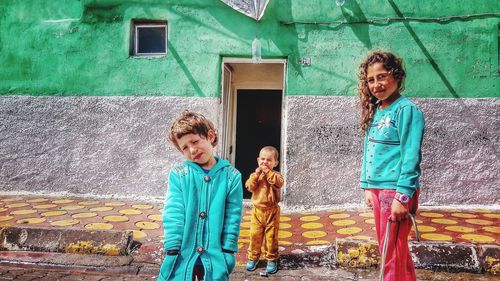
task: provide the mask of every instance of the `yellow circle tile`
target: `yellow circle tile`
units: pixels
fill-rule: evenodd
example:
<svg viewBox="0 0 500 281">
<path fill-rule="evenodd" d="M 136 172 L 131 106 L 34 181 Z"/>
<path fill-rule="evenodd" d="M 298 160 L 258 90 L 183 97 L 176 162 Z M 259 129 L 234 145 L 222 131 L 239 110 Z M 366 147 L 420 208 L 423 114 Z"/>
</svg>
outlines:
<svg viewBox="0 0 500 281">
<path fill-rule="evenodd" d="M 349 227 L 347 228 L 342 228 L 338 230 L 337 229 L 337 233 L 342 234 L 355 234 L 363 231 L 362 230 L 362 229 L 358 227 Z"/>
<path fill-rule="evenodd" d="M 304 216 L 300 217 L 301 222 L 302 221 L 306 221 L 307 222 L 319 220 L 321 218 L 318 216 L 313 215 L 309 216 Z"/>
<path fill-rule="evenodd" d="M 104 221 L 109 222 L 124 222 L 129 221 L 129 218 L 125 216 L 119 216 L 112 215 L 108 216 L 104 216 L 103 219 Z"/>
<path fill-rule="evenodd" d="M 4 212 L 8 210 L 7 208 L 0 208 L 0 212 Z"/>
<path fill-rule="evenodd" d="M 488 220 L 476 219 L 466 219 L 468 220 L 464 220 L 468 223 L 478 225 L 489 225 L 493 224 L 493 222 Z"/>
<path fill-rule="evenodd" d="M 280 245 L 290 245 L 294 243 L 287 241 L 283 240 L 279 240 L 278 243 Z"/>
<path fill-rule="evenodd" d="M 350 236 L 349 239 L 362 240 L 372 240 L 372 238 L 368 236 L 362 235 L 359 235 L 355 236 Z"/>
<path fill-rule="evenodd" d="M 140 204 L 135 204 L 137 205 L 133 205 L 130 207 L 137 209 L 143 210 L 152 209 L 153 207 L 152 205 Z"/>
<path fill-rule="evenodd" d="M 496 219 L 500 218 L 500 214 L 496 213 L 491 213 L 489 214 L 483 214 L 484 217 L 491 218 L 498 218 Z"/>
<path fill-rule="evenodd" d="M 477 216 L 473 214 L 463 213 L 455 213 L 451 214 L 451 216 L 461 218 L 476 218 Z"/>
<path fill-rule="evenodd" d="M 330 242 L 325 240 L 312 240 L 307 242 L 304 244 L 311 245 L 325 245 L 330 244 Z"/>
<path fill-rule="evenodd" d="M 243 222 L 241 222 L 240 227 L 246 228 L 250 228 L 250 225 L 251 223 L 247 221 Z"/>
<path fill-rule="evenodd" d="M 302 228 L 307 229 L 315 229 L 322 228 L 324 225 L 321 223 L 305 223 L 301 225 Z"/>
<path fill-rule="evenodd" d="M 139 230 L 129 230 L 127 231 L 131 231 L 133 236 L 133 239 L 137 239 L 137 240 L 146 238 L 147 236 L 148 235 L 144 232 Z"/>
<path fill-rule="evenodd" d="M 56 200 L 52 201 L 52 203 L 57 204 L 63 204 L 70 203 L 74 202 L 74 200 L 68 199 L 59 199 L 61 200 Z"/>
<path fill-rule="evenodd" d="M 427 240 L 436 241 L 451 241 L 452 239 L 452 237 L 448 235 L 441 234 L 435 233 L 425 233 L 421 235 L 421 237 Z"/>
<path fill-rule="evenodd" d="M 251 216 L 249 215 L 245 216 L 243 216 L 242 219 L 245 220 L 250 221 L 251 220 Z"/>
<path fill-rule="evenodd" d="M 455 224 L 459 223 L 458 222 L 454 220 L 446 219 L 432 219 L 431 221 L 435 223 L 442 224 L 450 225 Z"/>
<path fill-rule="evenodd" d="M 38 198 L 34 199 L 26 200 L 26 202 L 33 203 L 38 203 L 45 202 L 49 201 L 49 199 L 43 198 Z"/>
<path fill-rule="evenodd" d="M 246 209 L 245 214 L 247 214 L 251 215 L 252 211 L 251 210 L 247 210 Z"/>
<path fill-rule="evenodd" d="M 364 213 L 360 213 L 359 216 L 364 217 L 373 218 L 374 216 L 375 215 L 371 212 L 368 212 Z"/>
<path fill-rule="evenodd" d="M 55 204 L 43 204 L 39 205 L 34 205 L 33 208 L 38 209 L 48 209 L 56 207 L 59 207 Z"/>
<path fill-rule="evenodd" d="M 156 223 L 152 222 L 144 221 L 138 221 L 140 222 L 136 222 L 135 225 L 136 226 L 141 229 L 144 229 L 151 230 L 160 228 L 160 225 Z"/>
<path fill-rule="evenodd" d="M 419 232 L 435 232 L 436 230 L 436 228 L 432 226 L 422 225 L 417 225 Z M 412 226 L 412 230 L 414 231 L 414 229 Z"/>
<path fill-rule="evenodd" d="M 292 227 L 292 225 L 288 223 L 280 223 L 279 225 L 279 229 L 287 229 Z"/>
<path fill-rule="evenodd" d="M 467 233 L 474 232 L 474 229 L 469 227 L 459 226 L 448 226 L 444 228 L 446 229 L 454 232 Z"/>
<path fill-rule="evenodd" d="M 47 219 L 41 218 L 25 218 L 16 221 L 17 224 L 32 224 L 41 223 L 45 221 Z"/>
<path fill-rule="evenodd" d="M 97 216 L 97 213 L 93 212 L 83 212 L 81 213 L 76 213 L 72 215 L 70 215 L 74 218 L 89 218 Z"/>
<path fill-rule="evenodd" d="M 292 236 L 292 233 L 288 231 L 284 231 L 280 230 L 278 233 L 278 237 L 279 239 L 283 239 L 288 238 Z"/>
<path fill-rule="evenodd" d="M 492 213 L 492 211 L 490 210 L 483 209 L 479 209 L 477 210 L 473 210 L 473 212 L 482 213 Z"/>
<path fill-rule="evenodd" d="M 95 212 L 104 212 L 108 211 L 113 210 L 113 207 L 93 207 L 95 208 L 91 208 L 88 210 Z"/>
<path fill-rule="evenodd" d="M 61 227 L 74 225 L 79 223 L 79 220 L 73 219 L 66 219 L 68 220 L 63 220 L 51 222 L 50 224 L 53 226 L 59 226 Z"/>
<path fill-rule="evenodd" d="M 104 204 L 106 206 L 117 207 L 125 205 L 125 203 L 123 202 L 116 201 L 114 202 L 108 202 Z"/>
<path fill-rule="evenodd" d="M 27 203 L 11 203 L 13 204 L 9 204 L 4 207 L 11 208 L 16 208 L 28 206 L 30 205 Z"/>
<path fill-rule="evenodd" d="M 108 230 L 113 229 L 113 225 L 108 223 L 90 223 L 86 225 L 85 224 L 85 228 L 89 229 L 104 230 Z"/>
<path fill-rule="evenodd" d="M 442 214 L 430 212 L 422 212 L 418 214 L 420 215 L 419 216 L 434 218 L 439 218 L 445 216 Z"/>
<path fill-rule="evenodd" d="M 484 243 L 488 243 L 495 242 L 495 239 L 489 236 L 484 235 L 470 234 L 464 234 L 460 236 L 460 237 L 464 239 L 469 240 L 473 242 Z"/>
<path fill-rule="evenodd" d="M 82 201 L 77 203 L 80 205 L 87 206 L 91 205 L 95 205 L 101 203 L 98 201 Z"/>
<path fill-rule="evenodd" d="M 65 206 L 61 207 L 61 209 L 66 210 L 76 210 L 85 208 L 84 206 L 74 205 L 68 205 L 70 206 Z"/>
<path fill-rule="evenodd" d="M 0 216 L 0 222 L 1 222 L 13 219 L 15 217 L 11 216 Z"/>
<path fill-rule="evenodd" d="M 150 214 L 152 215 L 148 215 L 148 218 L 154 221 L 162 221 L 162 214 Z"/>
<path fill-rule="evenodd" d="M 249 237 L 250 235 L 250 230 L 244 229 L 245 230 L 240 230 L 240 237 Z"/>
<path fill-rule="evenodd" d="M 24 199 L 20 197 L 10 197 L 12 198 L 7 198 L 0 200 L 0 201 L 5 202 L 11 202 L 20 201 Z"/>
<path fill-rule="evenodd" d="M 375 224 L 375 219 L 369 219 L 365 220 L 366 223 L 369 224 Z"/>
<path fill-rule="evenodd" d="M 238 243 L 250 243 L 250 239 L 243 238 L 239 238 Z"/>
<path fill-rule="evenodd" d="M 22 215 L 36 213 L 37 211 L 35 210 L 28 209 L 24 210 L 16 210 L 9 213 L 12 215 Z"/>
<path fill-rule="evenodd" d="M 66 211 L 49 211 L 45 212 L 42 212 L 41 215 L 45 217 L 50 217 L 63 215 L 67 213 Z"/>
<path fill-rule="evenodd" d="M 340 213 L 335 213 L 337 214 L 333 214 L 329 215 L 329 218 L 336 219 L 342 219 L 347 218 L 351 216 L 350 214 Z"/>
<path fill-rule="evenodd" d="M 291 218 L 286 216 L 280 216 L 280 222 L 286 222 L 291 221 Z"/>
<path fill-rule="evenodd" d="M 142 211 L 141 211 L 134 209 L 122 209 L 124 210 L 120 210 L 119 213 L 126 215 L 138 215 L 142 214 Z"/>
<path fill-rule="evenodd" d="M 484 227 L 481 227 L 485 230 L 489 232 L 496 233 L 500 233 L 500 227 L 492 226 L 488 226 Z"/>
<path fill-rule="evenodd" d="M 354 220 L 340 220 L 332 222 L 333 225 L 336 226 L 345 226 L 352 225 L 356 223 Z"/>
<path fill-rule="evenodd" d="M 418 219 L 415 219 L 415 221 L 419 224 L 423 223 L 423 221 Z"/>
<path fill-rule="evenodd" d="M 327 235 L 327 233 L 323 231 L 306 231 L 302 233 L 302 236 L 306 238 L 313 238 L 311 239 L 319 238 L 323 237 Z"/>
</svg>

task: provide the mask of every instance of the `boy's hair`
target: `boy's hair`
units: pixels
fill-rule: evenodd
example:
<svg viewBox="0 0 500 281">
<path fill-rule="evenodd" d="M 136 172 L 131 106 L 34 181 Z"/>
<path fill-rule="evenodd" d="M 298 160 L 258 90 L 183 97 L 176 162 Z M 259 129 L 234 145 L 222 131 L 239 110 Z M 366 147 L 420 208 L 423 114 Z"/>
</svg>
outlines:
<svg viewBox="0 0 500 281">
<path fill-rule="evenodd" d="M 169 132 L 168 135 L 169 140 L 174 144 L 176 148 L 180 150 L 180 148 L 178 145 L 178 139 L 179 139 L 188 134 L 196 134 L 201 136 L 207 139 L 209 130 L 213 131 L 215 135 L 214 141 L 212 142 L 212 146 L 215 147 L 217 143 L 218 139 L 216 131 L 212 122 L 205 117 L 201 114 L 185 110 L 173 123 Z"/>
<path fill-rule="evenodd" d="M 279 153 L 277 149 L 275 147 L 271 146 L 266 146 L 262 148 L 261 151 L 266 151 L 273 152 L 275 160 L 278 161 L 279 159 Z"/>
<path fill-rule="evenodd" d="M 358 78 L 359 76 L 358 89 L 362 111 L 361 126 L 361 130 L 366 130 L 370 122 L 372 121 L 376 103 L 379 100 L 371 94 L 366 80 L 367 70 L 369 66 L 378 63 L 382 63 L 385 69 L 390 72 L 394 79 L 398 81 L 398 88 L 397 90 L 400 94 L 404 89 L 404 82 L 406 77 L 406 73 L 404 69 L 402 59 L 390 52 L 378 50 L 369 54 L 367 58 L 361 63 L 358 69 Z"/>
</svg>

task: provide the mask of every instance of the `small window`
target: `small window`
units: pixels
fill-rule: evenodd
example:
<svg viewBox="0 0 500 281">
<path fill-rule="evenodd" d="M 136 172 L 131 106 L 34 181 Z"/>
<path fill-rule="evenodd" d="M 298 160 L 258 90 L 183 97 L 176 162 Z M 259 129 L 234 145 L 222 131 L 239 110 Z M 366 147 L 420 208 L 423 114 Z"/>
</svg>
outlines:
<svg viewBox="0 0 500 281">
<path fill-rule="evenodd" d="M 167 23 L 158 21 L 152 22 L 142 22 L 134 22 L 133 27 L 133 50 L 132 54 L 135 56 L 143 56 L 166 55 L 167 53 Z"/>
</svg>

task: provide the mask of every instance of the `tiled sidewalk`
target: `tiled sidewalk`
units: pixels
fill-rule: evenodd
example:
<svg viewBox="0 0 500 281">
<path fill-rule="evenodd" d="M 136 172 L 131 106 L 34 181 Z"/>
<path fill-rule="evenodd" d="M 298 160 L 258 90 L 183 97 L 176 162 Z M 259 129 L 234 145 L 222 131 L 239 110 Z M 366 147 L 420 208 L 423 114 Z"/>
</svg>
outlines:
<svg viewBox="0 0 500 281">
<path fill-rule="evenodd" d="M 64 198 L 17 196 L 0 196 L 0 227 L 19 225 L 25 226 L 99 229 L 132 230 L 134 239 L 142 243 L 139 254 L 147 254 L 151 252 L 159 252 L 162 244 L 163 232 L 161 221 L 162 205 L 136 202 L 105 200 L 93 200 L 74 198 Z M 349 238 L 365 240 L 373 240 L 375 236 L 373 217 L 369 209 L 349 210 L 332 209 L 327 211 L 292 213 L 282 212 L 279 236 L 280 253 L 284 254 L 306 249 L 312 246 L 334 244 L 337 238 Z M 500 244 L 500 215 L 499 211 L 483 210 L 449 210 L 423 208 L 416 214 L 422 241 L 461 242 L 476 244 Z M 244 262 L 249 239 L 250 210 L 244 209 L 239 243 L 240 249 L 238 256 L 239 265 Z M 410 238 L 414 239 L 413 231 Z M 156 262 L 161 262 L 157 257 Z"/>
</svg>

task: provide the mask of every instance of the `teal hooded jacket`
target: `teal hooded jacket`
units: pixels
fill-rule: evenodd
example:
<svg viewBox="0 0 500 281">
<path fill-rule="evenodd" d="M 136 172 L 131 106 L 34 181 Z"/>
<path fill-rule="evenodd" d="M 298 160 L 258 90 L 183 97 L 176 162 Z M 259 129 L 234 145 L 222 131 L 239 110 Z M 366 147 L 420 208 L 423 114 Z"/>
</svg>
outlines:
<svg viewBox="0 0 500 281">
<path fill-rule="evenodd" d="M 222 281 L 229 280 L 229 275 L 233 270 L 236 262 L 233 252 L 238 252 L 238 241 L 242 211 L 242 185 L 240 172 L 230 165 L 229 161 L 217 158 L 217 163 L 207 174 L 195 163 L 188 161 L 178 164 L 171 169 L 169 176 L 169 184 L 162 216 L 164 231 L 164 251 L 179 250 L 178 255 L 166 255 L 160 269 L 158 280 L 191 281 L 194 265 L 199 257 L 205 269 L 205 281 Z"/>
</svg>

